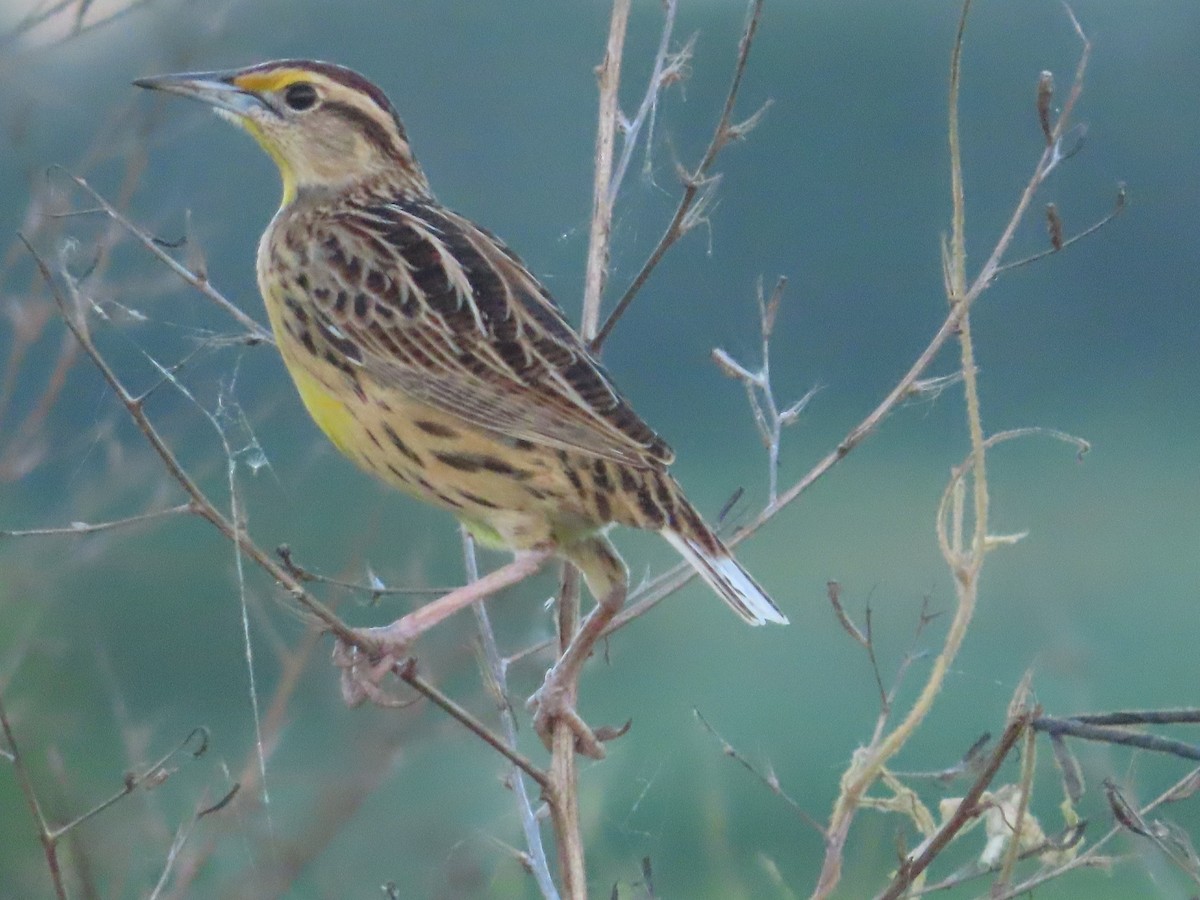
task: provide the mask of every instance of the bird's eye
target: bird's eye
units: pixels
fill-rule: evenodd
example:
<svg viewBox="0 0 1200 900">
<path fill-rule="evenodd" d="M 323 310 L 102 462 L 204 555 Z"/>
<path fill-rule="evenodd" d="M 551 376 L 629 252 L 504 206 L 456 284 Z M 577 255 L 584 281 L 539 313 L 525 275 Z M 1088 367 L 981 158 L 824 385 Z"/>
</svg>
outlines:
<svg viewBox="0 0 1200 900">
<path fill-rule="evenodd" d="M 306 82 L 298 82 L 287 87 L 284 93 L 284 100 L 288 107 L 296 111 L 306 110 L 314 106 L 318 99 L 317 89 L 311 84 Z"/>
</svg>

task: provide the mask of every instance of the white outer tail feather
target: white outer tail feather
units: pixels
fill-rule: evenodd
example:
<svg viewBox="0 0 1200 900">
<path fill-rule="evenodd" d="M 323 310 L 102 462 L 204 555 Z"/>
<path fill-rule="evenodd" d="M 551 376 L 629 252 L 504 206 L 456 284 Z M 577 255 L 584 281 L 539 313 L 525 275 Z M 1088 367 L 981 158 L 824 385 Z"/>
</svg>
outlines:
<svg viewBox="0 0 1200 900">
<path fill-rule="evenodd" d="M 715 557 L 697 543 L 676 532 L 664 530 L 662 534 L 696 570 L 710 587 L 723 599 L 728 606 L 750 625 L 762 625 L 768 623 L 788 624 L 788 620 L 766 593 L 728 551 Z"/>
</svg>

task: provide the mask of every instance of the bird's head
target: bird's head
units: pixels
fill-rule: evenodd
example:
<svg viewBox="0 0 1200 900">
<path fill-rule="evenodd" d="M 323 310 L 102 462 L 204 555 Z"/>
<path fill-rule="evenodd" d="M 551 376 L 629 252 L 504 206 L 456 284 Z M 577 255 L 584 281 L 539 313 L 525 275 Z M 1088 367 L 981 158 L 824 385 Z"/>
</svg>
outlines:
<svg viewBox="0 0 1200 900">
<path fill-rule="evenodd" d="M 306 188 L 342 190 L 360 181 L 394 182 L 389 187 L 418 194 L 428 193 L 428 185 L 412 153 L 401 120 L 385 94 L 367 79 L 348 68 L 328 63 L 303 60 L 279 60 L 231 71 L 163 75 L 135 80 L 137 86 L 177 94 L 200 101 L 250 132 L 278 165 L 283 181 L 285 204 Z"/>
</svg>

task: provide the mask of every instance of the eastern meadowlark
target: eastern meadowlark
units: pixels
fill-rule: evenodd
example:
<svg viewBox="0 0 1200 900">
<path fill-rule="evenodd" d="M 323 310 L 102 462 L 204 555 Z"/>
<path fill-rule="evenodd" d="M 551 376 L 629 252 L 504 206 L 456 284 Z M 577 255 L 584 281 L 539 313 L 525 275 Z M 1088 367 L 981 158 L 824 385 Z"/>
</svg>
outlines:
<svg viewBox="0 0 1200 900">
<path fill-rule="evenodd" d="M 569 324 L 549 293 L 510 249 L 485 229 L 440 205 L 431 192 L 396 110 L 381 90 L 351 69 L 323 62 L 284 59 L 233 71 L 171 75 L 138 80 L 135 84 L 197 99 L 251 133 L 277 164 L 284 182 L 282 204 L 262 237 L 257 256 L 258 282 L 281 355 L 310 415 L 338 449 L 368 471 L 411 495 L 452 512 L 481 542 L 524 554 L 558 555 L 577 566 L 597 604 L 539 692 L 539 731 L 564 714 L 585 730 L 561 694 L 567 673 L 574 674 L 626 597 L 628 572 L 604 532 L 613 523 L 660 532 L 731 608 L 752 625 L 788 620 L 698 515 L 667 470 L 674 453 L 636 414 Z M 595 742 L 580 734 L 586 752 L 600 755 Z"/>
</svg>

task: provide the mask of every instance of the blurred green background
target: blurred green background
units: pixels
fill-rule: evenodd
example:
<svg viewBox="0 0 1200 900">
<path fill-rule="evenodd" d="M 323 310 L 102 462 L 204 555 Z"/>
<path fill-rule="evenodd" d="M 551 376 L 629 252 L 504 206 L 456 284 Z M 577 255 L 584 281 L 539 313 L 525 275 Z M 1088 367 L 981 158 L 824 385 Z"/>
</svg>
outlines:
<svg viewBox="0 0 1200 900">
<path fill-rule="evenodd" d="M 360 580 L 370 569 L 390 584 L 447 585 L 463 578 L 452 520 L 385 491 L 336 455 L 305 418 L 274 352 L 264 348 L 196 349 L 201 335 L 233 324 L 96 215 L 41 221 L 31 212 L 91 207 L 50 164 L 79 173 L 164 241 L 186 235 L 216 287 L 261 321 L 253 249 L 279 198 L 276 174 L 264 153 L 197 106 L 134 92 L 129 80 L 158 72 L 229 67 L 281 56 L 329 58 L 365 72 L 392 96 L 439 197 L 504 237 L 577 319 L 590 208 L 595 81 L 609 14 L 605 2 L 150 2 L 91 32 L 66 40 L 71 14 L 19 35 L 10 32 L 35 6 L 14 0 L 0 6 L 0 233 L 39 228 L 44 251 L 83 274 L 102 240 L 118 242 L 102 277 L 88 282 L 100 344 L 135 390 L 160 380 L 143 354 L 174 364 L 197 403 L 161 385 L 147 407 L 192 473 L 227 504 L 222 444 L 196 403 L 218 417 L 237 456 L 236 481 L 252 536 L 266 549 L 286 541 L 306 568 Z M 1108 213 L 1123 181 L 1131 204 L 1117 221 L 1065 253 L 1003 276 L 973 313 L 986 429 L 1047 425 L 1085 437 L 1095 448 L 1083 461 L 1045 438 L 1004 445 L 990 456 L 994 532 L 1030 535 L 987 561 L 977 619 L 932 716 L 894 764 L 905 772 L 950 767 L 983 731 L 1000 732 L 1011 693 L 1027 668 L 1048 713 L 1196 705 L 1200 518 L 1200 254 L 1200 56 L 1200 4 L 1077 1 L 1073 8 L 1096 45 L 1077 118 L 1089 126 L 1083 149 L 1053 175 L 1014 244 L 1014 258 L 1046 247 L 1040 203 L 1055 202 L 1070 234 Z M 766 498 L 766 463 L 740 389 L 708 361 L 715 345 L 752 364 L 758 349 L 754 281 L 789 276 L 771 368 L 781 403 L 823 386 L 784 444 L 781 484 L 788 485 L 831 449 L 901 376 L 944 318 L 938 242 L 950 219 L 944 101 L 957 2 L 776 2 L 768 3 L 738 111 L 775 101 L 760 128 L 720 158 L 719 206 L 663 263 L 606 348 L 606 362 L 640 411 L 678 450 L 677 476 L 710 519 L 738 486 L 744 518 Z M 585 766 L 583 800 L 595 896 L 638 897 L 641 859 L 651 858 L 658 897 L 805 897 L 821 864 L 821 839 L 723 753 L 693 717 L 693 708 L 818 819 L 825 818 L 852 750 L 870 737 L 879 703 L 868 661 L 835 622 L 824 594 L 831 578 L 859 620 L 868 602 L 885 683 L 909 650 L 937 652 L 954 598 L 932 527 L 947 472 L 968 451 L 960 393 L 912 403 L 738 552 L 793 620 L 791 628 L 747 630 L 695 584 L 619 634 L 584 679 L 582 711 L 592 723 L 634 722 L 603 763 Z M 158 877 L 176 824 L 223 793 L 253 756 L 254 731 L 233 552 L 204 522 L 176 519 L 100 536 L 0 539 L 0 688 L 49 813 L 61 821 L 120 786 L 123 771 L 161 754 L 199 724 L 212 729 L 211 750 L 153 792 L 139 792 L 81 829 L 78 843 L 102 897 L 142 897 Z M 188 896 L 370 897 L 390 879 L 405 897 L 536 897 L 510 849 L 522 840 L 500 759 L 433 708 L 344 710 L 323 643 L 303 673 L 267 771 L 270 809 L 230 811 L 203 821 L 187 847 L 207 851 Z M 109 519 L 182 501 L 91 366 L 78 359 L 43 421 L 37 415 L 65 330 L 50 318 L 22 360 L 11 351 L 48 302 L 27 257 L 13 247 L 0 260 L 0 391 L 0 530 Z M 971 17 L 964 54 L 962 124 L 971 271 L 988 255 L 1042 149 L 1034 102 L 1038 72 L 1050 68 L 1064 97 L 1081 47 L 1061 5 L 1043 0 L 980 0 Z M 610 302 L 639 268 L 675 208 L 676 164 L 698 160 L 723 102 L 745 10 L 738 2 L 684 2 L 675 34 L 699 34 L 689 79 L 662 100 L 645 175 L 640 150 L 616 210 Z M 1189 897 L 1196 886 L 1143 843 L 1120 837 L 1110 850 L 1134 856 L 1111 873 L 1081 871 L 1039 890 L 1038 897 Z M 1186 772 L 1185 764 L 1101 746 L 1076 746 L 1088 774 L 1088 841 L 1112 822 L 1098 782 L 1107 775 L 1144 801 Z M 10 767 L 0 766 L 0 896 L 48 896 L 46 871 Z M 267 704 L 303 629 L 255 571 L 246 577 L 258 689 Z M 870 897 L 894 864 L 897 838 L 920 840 L 901 819 L 864 811 L 853 830 L 840 897 Z M 451 692 L 488 717 L 472 652 L 473 622 L 464 615 L 421 642 L 421 663 Z M 491 603 L 504 648 L 511 652 L 549 634 L 550 577 Z M 660 5 L 637 2 L 627 41 L 623 108 L 635 109 L 660 34 Z M 635 582 L 674 561 L 657 537 L 619 533 Z M 1032 809 L 1048 832 L 1061 828 L 1057 779 L 1045 747 Z M 342 607 L 361 624 L 389 622 L 409 601 Z M 967 836 L 937 864 L 942 877 L 983 849 L 982 832 Z M 519 698 L 539 683 L 542 660 L 512 668 Z M 1196 833 L 1200 819 L 1194 798 L 1163 813 Z M 914 662 L 897 702 L 912 702 L 930 657 Z M 942 617 L 912 638 L 925 599 Z M 953 373 L 958 349 L 950 346 L 929 374 Z M 928 804 L 965 788 L 921 785 Z"/>
</svg>

